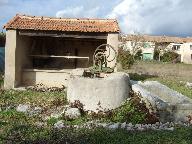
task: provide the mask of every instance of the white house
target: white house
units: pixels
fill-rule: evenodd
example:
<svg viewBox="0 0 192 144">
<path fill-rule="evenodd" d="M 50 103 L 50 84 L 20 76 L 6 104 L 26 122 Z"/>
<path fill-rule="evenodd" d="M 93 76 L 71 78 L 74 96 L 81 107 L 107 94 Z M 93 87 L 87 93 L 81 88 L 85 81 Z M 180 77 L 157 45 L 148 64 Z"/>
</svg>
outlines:
<svg viewBox="0 0 192 144">
<path fill-rule="evenodd" d="M 192 38 L 171 37 L 165 36 L 158 36 L 140 35 L 125 35 L 127 36 L 122 36 L 122 42 L 123 42 L 125 46 L 124 47 L 132 53 L 133 50 L 134 52 L 134 43 L 139 43 L 139 49 L 142 50 L 143 58 L 145 60 L 152 60 L 154 55 L 154 50 L 155 48 L 160 49 L 163 51 L 173 51 L 179 54 L 181 58 L 181 62 L 188 64 L 192 64 Z"/>
</svg>

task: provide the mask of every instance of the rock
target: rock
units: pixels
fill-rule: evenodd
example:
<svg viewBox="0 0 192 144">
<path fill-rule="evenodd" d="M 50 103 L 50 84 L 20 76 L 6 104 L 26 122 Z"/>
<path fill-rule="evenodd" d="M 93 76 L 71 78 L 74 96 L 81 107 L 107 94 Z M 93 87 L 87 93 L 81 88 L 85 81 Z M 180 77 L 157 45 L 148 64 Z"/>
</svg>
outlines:
<svg viewBox="0 0 192 144">
<path fill-rule="evenodd" d="M 192 89 L 192 83 L 187 82 L 185 86 L 188 88 Z"/>
<path fill-rule="evenodd" d="M 57 119 L 63 116 L 61 115 L 64 113 L 55 113 L 57 112 L 53 113 L 50 115 L 50 118 L 55 118 Z"/>
<path fill-rule="evenodd" d="M 159 128 L 155 125 L 157 124 L 152 124 L 151 127 L 152 130 L 155 130 Z"/>
<path fill-rule="evenodd" d="M 83 76 L 84 72 L 84 69 L 83 69 L 77 68 L 79 69 L 75 69 L 71 71 L 71 76 Z"/>
<path fill-rule="evenodd" d="M 163 130 L 165 128 L 163 127 L 165 126 L 161 125 L 159 127 L 160 130 Z"/>
<path fill-rule="evenodd" d="M 40 107 L 35 107 L 34 109 L 29 112 L 33 115 L 37 115 L 42 113 L 43 109 Z"/>
<path fill-rule="evenodd" d="M 76 119 L 80 117 L 81 117 L 81 113 L 79 109 L 77 108 L 67 108 L 67 110 L 65 112 L 65 117 L 69 119 Z"/>
<path fill-rule="evenodd" d="M 40 122 L 36 122 L 35 125 L 40 128 L 42 128 L 45 124 L 46 123 Z"/>
<path fill-rule="evenodd" d="M 164 130 L 173 131 L 174 129 L 174 127 L 169 127 L 171 128 L 164 128 Z"/>
<path fill-rule="evenodd" d="M 132 125 L 134 124 L 130 123 L 128 124 L 127 125 L 127 126 L 132 128 L 134 126 Z"/>
<path fill-rule="evenodd" d="M 19 104 L 19 106 L 17 106 L 16 111 L 18 112 L 22 112 L 27 113 L 29 111 L 30 107 L 30 105 L 26 104 Z"/>
<path fill-rule="evenodd" d="M 134 128 L 130 127 L 125 128 L 129 131 L 133 131 L 133 129 Z"/>
<path fill-rule="evenodd" d="M 160 122 L 157 122 L 155 123 L 157 127 L 158 126 L 160 125 Z"/>
<path fill-rule="evenodd" d="M 63 121 L 61 120 L 62 121 L 58 121 L 58 122 L 54 124 L 54 128 L 61 129 L 65 127 Z"/>
<path fill-rule="evenodd" d="M 120 124 L 121 123 L 115 123 L 110 125 L 109 124 L 108 128 L 114 130 L 119 128 Z"/>
<path fill-rule="evenodd" d="M 135 128 L 140 128 L 141 126 L 141 124 L 137 124 L 136 123 Z"/>
<path fill-rule="evenodd" d="M 140 131 L 145 131 L 145 129 L 141 127 L 138 127 L 137 130 Z"/>
<path fill-rule="evenodd" d="M 55 109 L 53 109 L 52 108 L 51 113 L 50 117 L 53 118 L 57 118 L 55 119 L 62 117 L 66 110 L 69 106 L 70 105 L 67 105 L 63 107 L 59 107 Z"/>
<path fill-rule="evenodd" d="M 41 117 L 42 121 L 46 121 L 50 119 L 52 117 L 45 115 L 41 115 Z"/>
<path fill-rule="evenodd" d="M 121 128 L 124 129 L 125 129 L 127 125 L 125 121 L 124 123 L 121 124 Z"/>
<path fill-rule="evenodd" d="M 101 126 L 101 127 L 105 128 L 110 124 L 104 123 L 98 123 L 97 126 Z"/>
</svg>

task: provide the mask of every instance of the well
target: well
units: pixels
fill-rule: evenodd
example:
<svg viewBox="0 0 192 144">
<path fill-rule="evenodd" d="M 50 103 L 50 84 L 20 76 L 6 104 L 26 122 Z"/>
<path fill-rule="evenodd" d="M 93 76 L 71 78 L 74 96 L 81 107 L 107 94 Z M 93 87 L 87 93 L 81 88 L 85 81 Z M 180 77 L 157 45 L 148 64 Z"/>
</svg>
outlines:
<svg viewBox="0 0 192 144">
<path fill-rule="evenodd" d="M 129 84 L 130 84 L 129 75 L 125 73 L 119 72 L 115 73 L 112 73 L 103 78 L 95 78 L 79 77 L 75 77 L 70 80 L 68 86 L 67 97 L 69 101 L 70 102 L 74 102 L 78 99 L 83 105 L 84 103 L 84 109 L 92 111 L 97 112 L 100 110 L 105 111 L 117 108 L 118 107 L 129 97 L 129 93 L 130 89 Z"/>
</svg>

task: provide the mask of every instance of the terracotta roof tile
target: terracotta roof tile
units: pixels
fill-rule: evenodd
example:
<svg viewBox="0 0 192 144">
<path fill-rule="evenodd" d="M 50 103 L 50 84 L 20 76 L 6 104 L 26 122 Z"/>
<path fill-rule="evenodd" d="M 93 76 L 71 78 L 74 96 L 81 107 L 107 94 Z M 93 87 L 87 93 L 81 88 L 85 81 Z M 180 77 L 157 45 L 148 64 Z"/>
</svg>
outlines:
<svg viewBox="0 0 192 144">
<path fill-rule="evenodd" d="M 79 32 L 118 32 L 120 31 L 117 20 L 113 19 L 88 19 L 84 18 L 80 19 L 60 18 L 42 17 L 29 16 L 21 15 L 17 15 L 7 23 L 4 27 L 4 28 L 9 29 L 31 30 L 46 30 L 61 31 L 65 31 L 72 32 L 70 31 Z"/>
<path fill-rule="evenodd" d="M 192 42 L 192 38 L 190 37 L 186 38 L 178 37 L 162 36 L 157 36 L 143 35 L 139 35 L 140 39 L 143 41 L 153 42 L 164 43 L 179 43 Z M 122 39 L 124 40 L 122 41 L 128 41 L 135 40 L 136 35 L 128 35 Z"/>
</svg>

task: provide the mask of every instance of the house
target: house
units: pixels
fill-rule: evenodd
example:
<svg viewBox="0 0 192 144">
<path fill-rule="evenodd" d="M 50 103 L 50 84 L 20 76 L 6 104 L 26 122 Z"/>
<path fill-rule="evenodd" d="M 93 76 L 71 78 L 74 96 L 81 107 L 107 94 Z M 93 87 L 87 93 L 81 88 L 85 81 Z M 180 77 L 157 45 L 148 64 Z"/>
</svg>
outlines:
<svg viewBox="0 0 192 144">
<path fill-rule="evenodd" d="M 141 49 L 142 50 L 143 60 L 152 60 L 153 58 L 154 53 L 154 49 L 159 49 L 164 52 L 165 51 L 173 51 L 179 54 L 181 58 L 181 62 L 188 64 L 192 64 L 192 38 L 188 37 L 188 38 L 175 37 L 163 36 L 159 36 L 141 35 L 136 36 L 134 35 L 128 35 L 126 36 L 122 36 L 121 42 L 125 43 L 126 50 L 127 49 L 131 51 L 132 51 L 134 45 L 131 44 L 136 43 L 138 43 L 139 49 Z"/>
<path fill-rule="evenodd" d="M 178 50 L 181 55 L 181 62 L 183 62 L 187 64 L 192 64 L 192 42 L 188 42 L 184 43 L 182 46 L 181 44 L 181 48 L 182 49 Z"/>
<path fill-rule="evenodd" d="M 113 19 L 85 19 L 87 18 L 80 19 L 60 18 L 42 17 L 21 15 L 17 15 L 7 23 L 4 27 L 6 30 L 6 40 L 5 63 L 5 76 L 4 87 L 7 89 L 23 86 L 27 86 L 39 84 L 41 83 L 48 86 L 59 86 L 66 85 L 68 80 L 70 76 L 70 72 L 75 69 L 80 68 L 87 68 L 93 65 L 92 58 L 95 50 L 99 45 L 104 44 L 109 44 L 114 47 L 115 50 L 118 50 L 118 39 L 120 30 L 117 21 Z M 111 65 L 110 61 L 108 65 Z"/>
<path fill-rule="evenodd" d="M 126 35 L 128 36 L 123 36 L 122 39 L 121 39 L 124 44 L 124 49 L 129 50 L 131 54 L 135 55 L 138 51 L 139 50 L 143 51 L 142 52 L 142 58 L 140 59 L 147 60 L 153 60 L 154 54 L 155 43 L 154 42 L 149 40 L 150 39 L 146 39 L 143 35 Z"/>
</svg>

